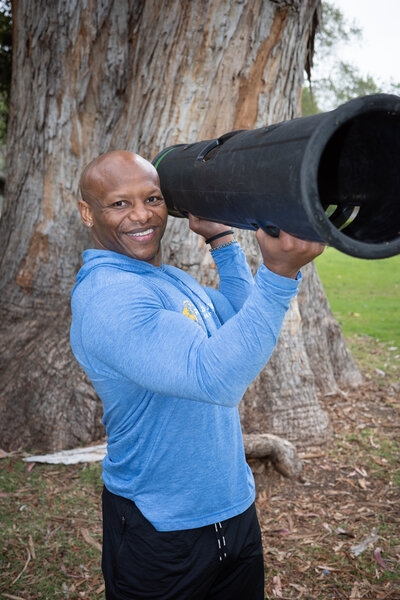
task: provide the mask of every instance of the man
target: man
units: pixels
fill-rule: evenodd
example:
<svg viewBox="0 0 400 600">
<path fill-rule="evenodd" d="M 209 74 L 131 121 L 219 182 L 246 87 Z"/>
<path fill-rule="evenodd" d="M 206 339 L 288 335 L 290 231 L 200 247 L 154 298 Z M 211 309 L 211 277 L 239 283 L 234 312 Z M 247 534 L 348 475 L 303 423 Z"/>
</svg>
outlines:
<svg viewBox="0 0 400 600">
<path fill-rule="evenodd" d="M 92 230 L 94 248 L 83 252 L 84 264 L 78 274 L 72 297 L 71 345 L 75 355 L 87 373 L 103 403 L 108 449 L 103 465 L 103 567 L 107 600 L 149 599 L 166 600 L 226 599 L 253 600 L 263 599 L 263 569 L 261 537 L 254 506 L 254 480 L 245 460 L 237 406 L 245 390 L 267 361 L 276 342 L 286 310 L 298 287 L 300 267 L 322 252 L 322 245 L 298 240 L 283 232 L 275 239 L 259 230 L 256 234 L 264 262 L 253 279 L 241 250 L 228 227 L 189 216 L 190 229 L 207 238 L 220 276 L 219 290 L 205 289 L 183 271 L 163 264 L 160 244 L 167 222 L 167 211 L 155 167 L 137 155 L 123 151 L 104 154 L 85 167 L 80 184 L 82 196 L 79 207 L 84 224 Z"/>
</svg>

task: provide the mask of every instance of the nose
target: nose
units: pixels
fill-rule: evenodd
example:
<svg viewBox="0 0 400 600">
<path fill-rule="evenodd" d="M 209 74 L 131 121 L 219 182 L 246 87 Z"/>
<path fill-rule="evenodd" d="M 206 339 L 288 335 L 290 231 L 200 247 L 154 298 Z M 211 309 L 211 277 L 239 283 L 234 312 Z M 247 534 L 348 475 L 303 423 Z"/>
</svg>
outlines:
<svg viewBox="0 0 400 600">
<path fill-rule="evenodd" d="M 136 202 L 132 209 L 129 213 L 129 219 L 133 222 L 141 223 L 145 223 L 152 217 L 152 213 L 149 207 L 142 202 Z"/>
</svg>

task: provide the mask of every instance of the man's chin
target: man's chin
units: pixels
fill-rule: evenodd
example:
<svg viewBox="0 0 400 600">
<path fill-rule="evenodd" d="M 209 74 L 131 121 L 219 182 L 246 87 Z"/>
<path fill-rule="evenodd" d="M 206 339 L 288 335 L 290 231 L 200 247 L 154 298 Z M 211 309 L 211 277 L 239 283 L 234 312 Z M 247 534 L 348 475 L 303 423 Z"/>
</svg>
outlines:
<svg viewBox="0 0 400 600">
<path fill-rule="evenodd" d="M 146 262 L 155 266 L 161 266 L 161 251 L 160 246 L 155 252 L 148 250 L 147 252 L 145 248 L 141 249 L 143 250 L 138 249 L 124 248 L 121 252 L 126 255 L 133 259 L 141 261 Z"/>
</svg>

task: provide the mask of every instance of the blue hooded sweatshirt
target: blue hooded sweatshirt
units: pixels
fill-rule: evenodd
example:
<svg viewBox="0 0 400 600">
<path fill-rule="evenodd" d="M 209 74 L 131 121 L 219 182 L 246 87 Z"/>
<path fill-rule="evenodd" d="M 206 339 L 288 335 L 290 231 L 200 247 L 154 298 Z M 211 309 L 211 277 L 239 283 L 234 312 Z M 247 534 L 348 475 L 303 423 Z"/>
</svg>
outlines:
<svg viewBox="0 0 400 600">
<path fill-rule="evenodd" d="M 77 276 L 77 282 L 72 292 L 71 346 L 76 357 L 91 380 L 104 406 L 103 420 L 107 436 L 107 454 L 103 462 L 103 481 L 109 491 L 134 501 L 144 516 L 160 531 L 188 529 L 219 522 L 244 512 L 255 499 L 253 476 L 246 462 L 237 407 L 246 389 L 266 363 L 275 345 L 286 310 L 298 287 L 298 282 L 275 274 L 262 265 L 253 280 L 244 255 L 238 244 L 234 243 L 213 253 L 220 279 L 219 291 L 201 287 L 193 278 L 181 270 L 167 265 L 159 267 L 111 251 L 91 249 L 83 253 L 84 264 Z"/>
</svg>

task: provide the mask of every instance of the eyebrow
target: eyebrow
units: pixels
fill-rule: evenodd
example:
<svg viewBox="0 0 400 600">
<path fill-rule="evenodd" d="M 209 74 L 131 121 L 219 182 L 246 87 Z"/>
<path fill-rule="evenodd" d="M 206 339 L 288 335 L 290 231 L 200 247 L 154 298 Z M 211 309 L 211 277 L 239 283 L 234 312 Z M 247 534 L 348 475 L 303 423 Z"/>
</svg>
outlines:
<svg viewBox="0 0 400 600">
<path fill-rule="evenodd" d="M 161 194 L 162 195 L 161 189 L 159 188 L 154 188 L 156 187 L 150 189 L 152 190 L 148 191 L 148 194 L 155 193 Z"/>
<path fill-rule="evenodd" d="M 109 196 L 112 196 L 113 201 L 115 198 L 122 199 L 128 199 L 131 197 L 130 194 L 122 192 L 118 194 L 113 192 L 110 192 Z M 159 188 L 150 188 L 147 192 L 146 190 L 146 195 L 150 195 L 155 194 L 162 195 L 161 189 Z"/>
</svg>

